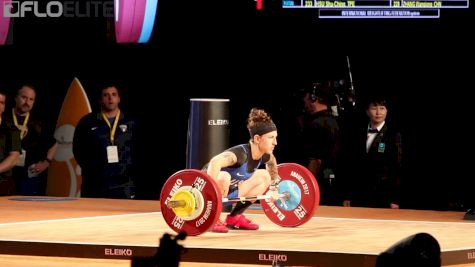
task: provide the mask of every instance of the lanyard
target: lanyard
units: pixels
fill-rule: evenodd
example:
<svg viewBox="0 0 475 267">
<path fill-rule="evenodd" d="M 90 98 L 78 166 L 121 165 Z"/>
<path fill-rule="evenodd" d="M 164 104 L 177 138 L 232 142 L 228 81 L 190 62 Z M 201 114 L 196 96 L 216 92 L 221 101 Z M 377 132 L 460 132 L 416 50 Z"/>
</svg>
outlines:
<svg viewBox="0 0 475 267">
<path fill-rule="evenodd" d="M 30 113 L 31 112 L 28 112 L 25 118 L 22 126 L 19 126 L 18 122 L 14 108 L 12 110 L 12 114 L 15 126 L 20 130 L 20 138 L 22 139 L 26 136 L 27 132 L 26 131 L 27 127 L 26 126 L 29 119 Z"/>
<path fill-rule="evenodd" d="M 112 127 L 105 113 L 101 112 L 103 118 L 109 127 L 110 129 L 110 138 L 112 146 L 114 143 L 114 138 L 118 123 L 120 115 L 120 110 L 119 110 L 115 117 L 113 126 Z"/>
</svg>

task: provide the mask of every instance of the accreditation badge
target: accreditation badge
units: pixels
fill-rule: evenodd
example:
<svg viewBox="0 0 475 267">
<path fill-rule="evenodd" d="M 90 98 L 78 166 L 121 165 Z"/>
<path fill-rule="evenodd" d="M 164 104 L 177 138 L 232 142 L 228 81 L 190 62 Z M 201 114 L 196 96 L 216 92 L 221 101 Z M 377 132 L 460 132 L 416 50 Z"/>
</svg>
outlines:
<svg viewBox="0 0 475 267">
<path fill-rule="evenodd" d="M 378 152 L 380 153 L 384 153 L 385 149 L 385 143 L 382 143 L 382 142 L 378 144 Z"/>
<path fill-rule="evenodd" d="M 118 151 L 118 147 L 116 146 L 107 146 L 107 157 L 108 163 L 117 163 L 119 162 Z"/>
</svg>

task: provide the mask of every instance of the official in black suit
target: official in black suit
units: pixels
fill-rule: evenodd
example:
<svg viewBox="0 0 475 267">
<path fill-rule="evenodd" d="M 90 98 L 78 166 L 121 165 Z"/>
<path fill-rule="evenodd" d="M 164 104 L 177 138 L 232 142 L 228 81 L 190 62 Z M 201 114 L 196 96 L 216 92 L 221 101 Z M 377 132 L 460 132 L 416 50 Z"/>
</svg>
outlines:
<svg viewBox="0 0 475 267">
<path fill-rule="evenodd" d="M 360 128 L 355 130 L 354 139 L 349 142 L 348 168 L 346 168 L 346 197 L 343 204 L 345 206 L 357 206 L 379 208 L 399 208 L 399 188 L 401 172 L 402 154 L 401 134 L 391 124 L 387 123 L 386 118 L 388 112 L 387 101 L 383 98 L 376 97 L 371 99 L 366 106 L 366 113 L 369 119 L 369 123 Z"/>
</svg>

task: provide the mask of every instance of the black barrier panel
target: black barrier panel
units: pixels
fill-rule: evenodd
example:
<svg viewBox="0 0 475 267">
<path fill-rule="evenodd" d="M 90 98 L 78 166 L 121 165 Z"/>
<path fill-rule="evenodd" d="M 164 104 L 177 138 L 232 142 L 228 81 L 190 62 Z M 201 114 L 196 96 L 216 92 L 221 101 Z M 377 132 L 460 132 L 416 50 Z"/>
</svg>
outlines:
<svg viewBox="0 0 475 267">
<path fill-rule="evenodd" d="M 222 152 L 229 147 L 229 99 L 190 99 L 191 106 L 188 127 L 187 150 L 187 157 L 186 168 L 191 169 L 202 169 L 207 162 L 215 155 Z"/>
</svg>

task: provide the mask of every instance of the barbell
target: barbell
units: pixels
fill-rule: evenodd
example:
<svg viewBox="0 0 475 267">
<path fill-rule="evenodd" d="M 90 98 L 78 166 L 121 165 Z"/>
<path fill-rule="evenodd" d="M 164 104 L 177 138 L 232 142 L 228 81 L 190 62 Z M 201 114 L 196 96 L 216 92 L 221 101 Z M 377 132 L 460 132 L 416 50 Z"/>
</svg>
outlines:
<svg viewBox="0 0 475 267">
<path fill-rule="evenodd" d="M 168 178 L 161 190 L 160 199 L 161 210 L 164 220 L 171 229 L 178 233 L 183 232 L 193 236 L 202 234 L 212 227 L 220 217 L 223 203 L 228 202 L 250 201 L 259 200 L 266 216 L 275 224 L 285 227 L 295 227 L 303 224 L 310 220 L 319 205 L 320 193 L 316 179 L 308 169 L 296 163 L 283 163 L 278 165 L 278 172 L 281 179 L 277 191 L 267 191 L 264 195 L 254 196 L 247 196 L 232 198 L 221 197 L 220 190 L 213 178 L 201 170 L 189 169 L 178 171 Z"/>
</svg>

